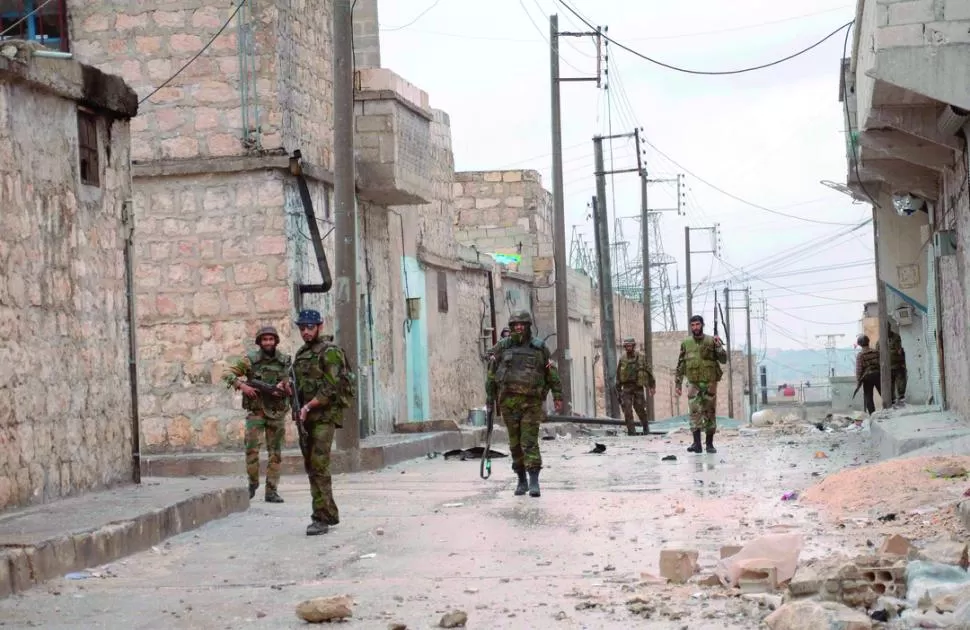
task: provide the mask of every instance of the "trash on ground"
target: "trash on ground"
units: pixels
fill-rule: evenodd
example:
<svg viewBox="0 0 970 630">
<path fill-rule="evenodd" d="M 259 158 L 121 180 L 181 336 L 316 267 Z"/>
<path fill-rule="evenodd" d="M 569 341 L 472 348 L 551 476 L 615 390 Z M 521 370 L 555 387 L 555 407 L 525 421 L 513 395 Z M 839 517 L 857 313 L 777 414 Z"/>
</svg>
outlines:
<svg viewBox="0 0 970 630">
<path fill-rule="evenodd" d="M 595 443 L 594 448 L 587 453 L 594 454 L 603 454 L 606 450 L 606 445 L 599 443 Z"/>
</svg>

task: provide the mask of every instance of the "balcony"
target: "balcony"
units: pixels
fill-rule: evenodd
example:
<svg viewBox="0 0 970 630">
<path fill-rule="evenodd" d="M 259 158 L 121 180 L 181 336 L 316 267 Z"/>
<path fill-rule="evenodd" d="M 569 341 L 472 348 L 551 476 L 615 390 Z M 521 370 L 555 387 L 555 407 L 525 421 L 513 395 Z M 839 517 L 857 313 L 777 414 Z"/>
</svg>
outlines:
<svg viewBox="0 0 970 630">
<path fill-rule="evenodd" d="M 429 108 L 427 94 L 385 68 L 371 68 L 358 71 L 355 95 L 355 139 L 359 192 L 360 198 L 384 206 L 429 204 L 433 195 L 431 171 L 431 126 L 433 115 Z"/>
<path fill-rule="evenodd" d="M 967 120 L 966 110 L 970 110 L 970 83 L 965 80 L 970 63 L 970 4 L 964 0 L 858 0 L 852 57 L 844 61 L 840 98 L 845 103 L 847 127 L 851 132 L 847 137 L 848 186 L 862 198 L 882 193 L 911 193 L 930 200 L 939 199 L 942 171 L 953 166 L 964 143 L 956 134 Z"/>
</svg>

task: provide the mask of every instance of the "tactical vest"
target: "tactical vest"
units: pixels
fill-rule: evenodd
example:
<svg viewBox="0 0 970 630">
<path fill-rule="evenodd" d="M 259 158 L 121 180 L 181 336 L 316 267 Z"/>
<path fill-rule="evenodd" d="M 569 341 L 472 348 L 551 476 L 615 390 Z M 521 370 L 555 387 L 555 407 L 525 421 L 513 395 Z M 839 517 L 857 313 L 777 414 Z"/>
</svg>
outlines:
<svg viewBox="0 0 970 630">
<path fill-rule="evenodd" d="M 509 345 L 503 350 L 496 372 L 496 379 L 503 394 L 508 394 L 541 397 L 545 387 L 545 380 L 546 362 L 544 348 L 541 341 L 531 340 L 528 344 L 520 345 Z"/>
<path fill-rule="evenodd" d="M 352 406 L 356 393 L 356 384 L 353 373 L 347 361 L 345 352 L 337 346 L 321 340 L 300 354 L 300 361 L 294 365 L 298 389 L 301 403 L 306 404 L 315 394 L 326 376 L 325 354 L 331 347 L 341 351 L 342 365 L 339 371 L 335 388 L 337 393 L 337 399 L 331 402 L 331 406 L 343 409 Z"/>
<path fill-rule="evenodd" d="M 618 372 L 617 385 L 637 385 L 638 379 L 640 369 L 641 357 L 639 354 L 634 354 L 634 357 L 624 356 L 620 359 Z"/>
<path fill-rule="evenodd" d="M 255 350 L 246 354 L 251 364 L 251 378 L 272 385 L 276 385 L 287 377 L 287 369 L 284 359 L 285 355 L 277 351 L 276 356 L 270 357 L 260 350 Z M 249 411 L 264 411 L 272 415 L 277 416 L 285 412 L 290 407 L 286 397 L 276 397 L 261 393 L 256 399 L 243 396 L 243 408 Z"/>
<path fill-rule="evenodd" d="M 704 383 L 714 383 L 719 381 L 723 375 L 722 368 L 717 360 L 716 351 L 713 338 L 706 335 L 699 341 L 692 336 L 684 341 L 682 346 L 685 350 L 685 375 L 688 381 L 695 384 Z"/>
</svg>

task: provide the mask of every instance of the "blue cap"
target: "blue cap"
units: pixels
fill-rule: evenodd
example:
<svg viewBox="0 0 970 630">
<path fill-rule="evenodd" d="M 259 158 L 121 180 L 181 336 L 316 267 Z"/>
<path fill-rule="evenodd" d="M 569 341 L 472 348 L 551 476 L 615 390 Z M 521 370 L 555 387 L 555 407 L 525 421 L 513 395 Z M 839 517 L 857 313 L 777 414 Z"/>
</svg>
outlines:
<svg viewBox="0 0 970 630">
<path fill-rule="evenodd" d="M 295 322 L 296 325 L 318 325 L 323 323 L 321 315 L 319 311 L 310 309 L 305 310 L 301 310 L 297 319 Z"/>
</svg>

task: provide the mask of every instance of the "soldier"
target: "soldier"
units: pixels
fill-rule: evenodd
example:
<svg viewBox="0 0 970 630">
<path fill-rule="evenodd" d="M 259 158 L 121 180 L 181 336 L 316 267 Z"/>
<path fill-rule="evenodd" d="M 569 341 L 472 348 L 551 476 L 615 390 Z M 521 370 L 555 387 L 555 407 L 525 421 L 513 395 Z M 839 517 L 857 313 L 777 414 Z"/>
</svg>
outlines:
<svg viewBox="0 0 970 630">
<path fill-rule="evenodd" d="M 305 454 L 308 463 L 312 502 L 312 521 L 305 532 L 309 536 L 327 533 L 330 527 L 339 523 L 339 512 L 333 498 L 330 459 L 335 430 L 342 426 L 342 413 L 354 403 L 356 392 L 354 377 L 343 350 L 321 335 L 322 321 L 320 313 L 315 310 L 302 310 L 295 322 L 305 343 L 295 355 L 293 363 L 297 400 L 301 405 L 296 420 L 302 424 L 308 435 L 308 448 Z"/>
<path fill-rule="evenodd" d="M 255 343 L 259 348 L 248 353 L 229 367 L 223 380 L 230 387 L 243 393 L 243 407 L 247 412 L 245 438 L 245 453 L 250 495 L 252 500 L 259 485 L 259 462 L 260 440 L 264 436 L 268 455 L 265 502 L 282 503 L 283 499 L 278 495 L 282 445 L 285 434 L 285 420 L 290 408 L 287 379 L 291 364 L 290 356 L 278 350 L 279 338 L 277 330 L 271 326 L 264 326 L 257 332 Z"/>
<path fill-rule="evenodd" d="M 881 394 L 881 379 L 879 351 L 870 347 L 870 341 L 867 335 L 860 335 L 857 339 L 857 344 L 861 350 L 856 359 L 856 377 L 857 385 L 861 384 L 863 389 L 865 410 L 871 415 L 875 410 L 873 390 Z"/>
<path fill-rule="evenodd" d="M 640 420 L 645 435 L 649 434 L 649 430 L 644 389 L 648 388 L 651 396 L 655 394 L 656 383 L 645 357 L 636 351 L 636 342 L 634 338 L 629 337 L 622 340 L 626 355 L 620 358 L 617 366 L 615 378 L 624 417 L 629 435 L 636 435 L 633 414 L 634 408 Z"/>
<path fill-rule="evenodd" d="M 901 338 L 894 329 L 894 327 L 891 323 L 889 330 L 886 344 L 889 352 L 891 370 L 892 402 L 893 406 L 899 406 L 905 404 L 905 398 L 907 383 L 907 374 L 905 352 L 903 347 Z"/>
<path fill-rule="evenodd" d="M 558 372 L 551 359 L 549 350 L 541 340 L 533 338 L 531 332 L 532 319 L 528 312 L 523 311 L 513 315 L 509 321 L 511 335 L 500 341 L 495 348 L 494 360 L 490 361 L 486 385 L 487 403 L 491 409 L 497 404 L 508 430 L 510 450 L 513 458 L 512 467 L 519 480 L 514 493 L 518 497 L 528 492 L 531 497 L 540 497 L 540 489 L 538 479 L 542 464 L 539 446 L 539 427 L 546 417 L 544 404 L 548 391 L 552 391 L 557 413 L 562 411 L 562 390 Z"/>
<path fill-rule="evenodd" d="M 688 392 L 691 430 L 693 435 L 693 443 L 687 450 L 694 453 L 702 453 L 701 430 L 706 433 L 706 452 L 717 453 L 712 440 L 716 430 L 716 387 L 723 374 L 720 364 L 727 364 L 727 354 L 719 338 L 708 336 L 703 333 L 704 319 L 699 315 L 695 315 L 690 318 L 690 328 L 691 336 L 682 342 L 676 372 L 676 396 L 682 395 L 682 383 L 685 376 L 688 382 Z"/>
</svg>

